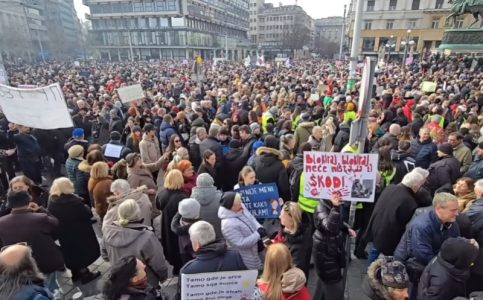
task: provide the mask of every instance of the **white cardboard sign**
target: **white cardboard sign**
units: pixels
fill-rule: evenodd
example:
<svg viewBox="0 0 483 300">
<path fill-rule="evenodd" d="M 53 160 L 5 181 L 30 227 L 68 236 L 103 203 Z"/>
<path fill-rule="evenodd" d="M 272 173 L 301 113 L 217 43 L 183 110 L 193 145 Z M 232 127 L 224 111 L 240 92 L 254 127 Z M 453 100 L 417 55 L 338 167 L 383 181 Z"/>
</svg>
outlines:
<svg viewBox="0 0 483 300">
<path fill-rule="evenodd" d="M 16 88 L 0 84 L 0 105 L 5 115 L 9 121 L 18 124 L 33 128 L 44 129 L 66 128 L 73 127 L 73 123 L 70 115 L 61 89 L 59 83 L 56 83 L 45 87 L 24 89 Z"/>
<path fill-rule="evenodd" d="M 124 87 L 117 89 L 117 91 L 122 102 L 125 103 L 131 102 L 131 101 L 143 99 L 145 96 L 141 84 L 135 84 L 137 85 L 133 85 Z"/>
</svg>

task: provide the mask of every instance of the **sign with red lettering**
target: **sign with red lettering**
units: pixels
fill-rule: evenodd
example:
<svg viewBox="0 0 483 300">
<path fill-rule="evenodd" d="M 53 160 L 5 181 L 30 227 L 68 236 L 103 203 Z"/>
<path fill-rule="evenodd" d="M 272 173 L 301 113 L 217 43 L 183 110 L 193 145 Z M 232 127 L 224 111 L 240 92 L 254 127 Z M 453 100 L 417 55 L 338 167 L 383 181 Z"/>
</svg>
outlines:
<svg viewBox="0 0 483 300">
<path fill-rule="evenodd" d="M 304 152 L 304 196 L 309 198 L 322 199 L 330 199 L 334 193 L 339 193 L 344 201 L 370 202 L 374 202 L 377 169 L 378 169 L 378 154 L 357 154 L 345 153 L 323 152 L 311 151 L 313 152 Z"/>
</svg>

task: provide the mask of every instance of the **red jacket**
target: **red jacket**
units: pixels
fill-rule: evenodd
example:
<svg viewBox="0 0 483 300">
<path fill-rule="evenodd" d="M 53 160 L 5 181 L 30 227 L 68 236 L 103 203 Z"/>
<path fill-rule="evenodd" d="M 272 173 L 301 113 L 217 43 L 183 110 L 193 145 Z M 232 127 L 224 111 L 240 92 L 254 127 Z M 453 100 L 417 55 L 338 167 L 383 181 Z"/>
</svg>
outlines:
<svg viewBox="0 0 483 300">
<path fill-rule="evenodd" d="M 290 294 L 286 293 L 283 293 L 281 299 L 279 300 L 310 300 L 312 299 L 308 290 L 307 287 L 303 287 L 299 292 Z M 263 294 L 266 294 L 268 287 L 266 284 L 258 284 L 258 288 L 262 291 Z"/>
</svg>

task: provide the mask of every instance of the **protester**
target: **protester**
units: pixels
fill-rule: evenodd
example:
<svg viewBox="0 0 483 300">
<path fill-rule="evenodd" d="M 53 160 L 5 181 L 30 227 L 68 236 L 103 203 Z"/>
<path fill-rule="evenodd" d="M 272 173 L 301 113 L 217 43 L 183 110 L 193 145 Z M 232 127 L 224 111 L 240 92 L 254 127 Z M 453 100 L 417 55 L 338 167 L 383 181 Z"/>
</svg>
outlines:
<svg viewBox="0 0 483 300">
<path fill-rule="evenodd" d="M 13 140 L 15 144 L 17 151 L 18 160 L 20 164 L 20 167 L 24 175 L 32 180 L 37 184 L 42 184 L 42 177 L 41 172 L 42 168 L 41 157 L 41 149 L 37 140 L 31 133 L 31 128 L 25 126 L 17 125 L 19 133 L 14 135 Z"/>
<path fill-rule="evenodd" d="M 414 138 L 411 142 L 410 154 L 416 161 L 416 167 L 421 167 L 427 169 L 430 165 L 432 163 L 437 160 L 437 148 L 436 144 L 432 142 L 430 134 L 430 130 L 427 128 L 421 128 L 419 132 L 419 138 Z"/>
<path fill-rule="evenodd" d="M 148 124 L 144 126 L 144 134 L 140 143 L 139 144 L 140 154 L 143 164 L 150 164 L 155 163 L 159 160 L 161 156 L 161 152 L 158 139 L 156 137 L 156 130 L 152 124 Z"/>
<path fill-rule="evenodd" d="M 69 157 L 66 161 L 65 165 L 67 176 L 70 181 L 74 183 L 75 193 L 84 199 L 86 205 L 91 203 L 89 195 L 88 187 L 88 183 L 90 174 L 86 174 L 86 173 L 80 170 L 79 165 L 83 160 L 84 152 L 84 148 L 79 145 L 75 145 L 68 149 Z"/>
<path fill-rule="evenodd" d="M 370 265 L 367 271 L 367 275 L 362 284 L 362 289 L 367 296 L 372 300 L 404 300 L 408 299 L 409 278 L 404 265 L 404 264 L 388 256 L 387 257 L 383 257 L 376 260 Z"/>
<path fill-rule="evenodd" d="M 429 173 L 425 186 L 430 190 L 432 194 L 440 187 L 447 184 L 454 184 L 459 177 L 461 176 L 460 169 L 461 164 L 457 159 L 453 157 L 453 150 L 450 144 L 440 144 L 438 147 L 438 160 L 430 165 L 428 169 Z"/>
<path fill-rule="evenodd" d="M 109 174 L 109 166 L 104 162 L 97 162 L 92 166 L 91 171 L 90 178 L 88 184 L 88 189 L 94 204 L 95 209 L 97 214 L 100 218 L 101 222 L 107 212 L 108 204 L 107 198 L 111 195 L 110 188 L 112 182 L 112 178 Z"/>
<path fill-rule="evenodd" d="M 483 142 L 480 142 L 477 147 L 475 156 L 473 161 L 469 168 L 468 172 L 464 175 L 470 177 L 474 180 L 483 179 Z"/>
<path fill-rule="evenodd" d="M 470 280 L 468 286 L 469 291 L 483 291 L 482 281 L 483 283 L 483 180 L 481 179 L 475 183 L 475 187 L 474 191 L 476 195 L 476 199 L 469 207 L 465 214 L 468 216 L 471 222 L 471 227 L 473 235 L 477 242 L 479 246 L 479 253 L 474 263 L 474 265 L 471 269 L 471 275 Z"/>
<path fill-rule="evenodd" d="M 62 253 L 67 267 L 71 270 L 73 283 L 79 280 L 83 285 L 95 279 L 101 275 L 99 271 L 92 272 L 87 268 L 100 256 L 99 245 L 95 233 L 93 229 L 91 219 L 93 216 L 89 207 L 83 203 L 83 199 L 74 194 L 75 189 L 73 183 L 67 178 L 61 177 L 54 180 L 50 190 L 50 196 L 48 210 L 53 216 L 57 218 L 59 225 L 58 235 Z"/>
<path fill-rule="evenodd" d="M 207 173 L 214 179 L 218 178 L 217 177 L 217 172 L 216 165 L 217 161 L 216 160 L 216 156 L 214 152 L 208 149 L 202 154 L 202 162 L 198 170 L 197 174 L 199 175 L 203 173 Z"/>
<path fill-rule="evenodd" d="M 458 199 L 459 212 L 466 212 L 472 204 L 476 199 L 476 196 L 474 192 L 474 182 L 471 178 L 467 177 L 463 177 L 459 179 L 453 187 L 453 191 Z"/>
<path fill-rule="evenodd" d="M 196 199 L 192 198 L 186 198 L 181 201 L 178 206 L 178 210 L 177 214 L 173 218 L 171 224 L 171 229 L 178 237 L 179 252 L 181 257 L 181 260 L 183 265 L 194 258 L 193 255 L 194 255 L 190 240 L 188 231 L 191 225 L 196 222 L 200 220 L 200 204 Z"/>
<path fill-rule="evenodd" d="M 0 256 L 0 299 L 26 299 L 49 300 L 53 300 L 54 296 L 44 286 L 44 275 L 40 272 L 32 255 L 32 250 L 27 245 L 16 244 L 1 250 Z"/>
<path fill-rule="evenodd" d="M 222 238 L 221 227 L 221 221 L 218 215 L 218 210 L 222 197 L 222 192 L 216 189 L 213 178 L 209 174 L 205 173 L 201 174 L 197 177 L 197 186 L 192 189 L 191 198 L 195 199 L 201 204 L 199 217 L 203 220 L 208 222 L 213 226 L 217 238 Z"/>
<path fill-rule="evenodd" d="M 161 244 L 154 234 L 153 229 L 140 223 L 141 219 L 141 213 L 138 205 L 134 200 L 130 199 L 120 204 L 118 210 L 118 220 L 104 227 L 103 235 L 103 239 L 110 262 L 115 265 L 124 257 L 129 255 L 133 255 L 148 266 L 147 271 L 148 281 L 152 287 L 156 287 L 167 279 L 168 275 L 168 269 Z"/>
</svg>

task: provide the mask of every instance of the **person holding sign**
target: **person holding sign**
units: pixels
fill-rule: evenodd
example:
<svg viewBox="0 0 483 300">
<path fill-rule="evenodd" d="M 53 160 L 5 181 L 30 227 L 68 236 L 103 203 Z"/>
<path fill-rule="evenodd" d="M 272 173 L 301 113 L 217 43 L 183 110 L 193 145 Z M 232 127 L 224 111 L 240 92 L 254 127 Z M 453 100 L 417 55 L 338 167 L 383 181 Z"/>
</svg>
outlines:
<svg viewBox="0 0 483 300">
<path fill-rule="evenodd" d="M 264 228 L 259 224 L 255 218 L 249 211 L 242 202 L 240 193 L 232 192 L 223 193 L 221 205 L 218 211 L 218 215 L 221 220 L 222 232 L 229 248 L 235 250 L 239 251 L 244 263 L 248 269 L 261 269 L 262 266 L 260 258 L 258 254 L 259 244 L 260 240 L 267 237 L 267 235 Z M 263 244 L 261 248 L 263 249 Z"/>
<path fill-rule="evenodd" d="M 334 192 L 330 200 L 321 200 L 318 205 L 314 217 L 315 231 L 313 235 L 313 248 L 312 253 L 317 275 L 322 282 L 321 286 L 316 287 L 323 289 L 315 292 L 323 294 L 325 300 L 339 300 L 344 298 L 342 269 L 346 267 L 345 244 L 346 235 L 349 233 L 351 237 L 355 237 L 355 232 L 343 221 L 341 211 L 342 197 L 339 192 Z M 315 296 L 314 299 L 319 299 Z"/>
</svg>

